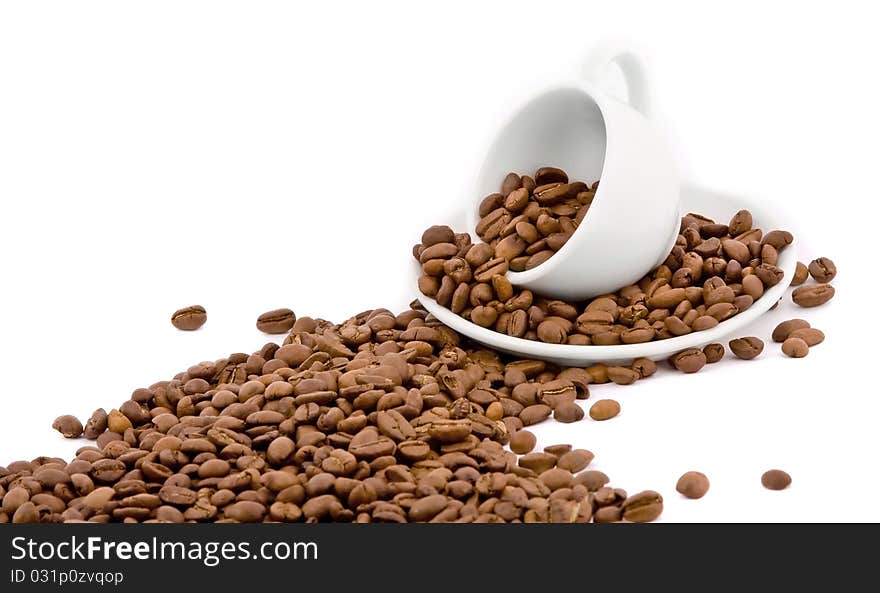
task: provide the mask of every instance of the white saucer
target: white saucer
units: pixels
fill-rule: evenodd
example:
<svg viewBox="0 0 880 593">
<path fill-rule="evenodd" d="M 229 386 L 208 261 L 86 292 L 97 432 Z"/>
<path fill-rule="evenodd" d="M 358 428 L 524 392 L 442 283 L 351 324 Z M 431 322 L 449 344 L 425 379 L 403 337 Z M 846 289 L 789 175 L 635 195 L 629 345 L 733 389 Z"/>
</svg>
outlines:
<svg viewBox="0 0 880 593">
<path fill-rule="evenodd" d="M 770 309 L 784 294 L 794 274 L 797 262 L 795 241 L 780 253 L 778 265 L 784 272 L 783 280 L 769 289 L 748 309 L 708 330 L 668 339 L 645 343 L 608 346 L 557 345 L 508 336 L 477 325 L 438 305 L 435 300 L 418 293 L 418 299 L 428 311 L 453 330 L 491 348 L 519 357 L 543 359 L 565 366 L 584 366 L 595 363 L 620 363 L 643 357 L 660 360 L 687 348 L 700 347 L 713 342 L 724 342 L 723 338 L 730 336 Z M 708 216 L 720 222 L 726 222 L 740 209 L 750 209 L 754 220 L 754 226 L 766 232 L 776 229 L 787 229 L 791 223 L 753 197 L 730 195 L 686 184 L 682 187 L 682 207 L 685 212 L 694 212 Z M 421 270 L 416 263 L 413 267 L 414 285 Z M 459 232 L 464 226 L 452 224 L 452 228 Z"/>
</svg>

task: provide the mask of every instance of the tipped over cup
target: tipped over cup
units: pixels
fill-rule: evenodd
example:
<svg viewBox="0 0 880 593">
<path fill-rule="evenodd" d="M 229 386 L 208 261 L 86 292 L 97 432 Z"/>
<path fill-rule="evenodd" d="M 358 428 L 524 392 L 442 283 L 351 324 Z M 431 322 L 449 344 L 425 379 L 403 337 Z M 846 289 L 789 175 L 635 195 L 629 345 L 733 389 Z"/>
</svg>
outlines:
<svg viewBox="0 0 880 593">
<path fill-rule="evenodd" d="M 636 282 L 665 259 L 677 238 L 680 221 L 680 179 L 671 151 L 649 118 L 649 96 L 644 64 L 630 49 L 607 46 L 592 55 L 585 81 L 548 88 L 524 105 L 495 137 L 478 176 L 476 188 L 479 195 L 469 205 L 465 216 L 471 233 L 477 227 L 479 199 L 498 190 L 508 172 L 528 174 L 549 165 L 565 170 L 571 179 L 589 183 L 600 182 L 588 212 L 567 242 L 546 261 L 529 270 L 507 273 L 511 283 L 552 298 L 582 300 L 613 291 Z M 600 82 L 612 63 L 621 69 L 628 91 L 628 101 L 617 99 L 601 89 Z"/>
</svg>

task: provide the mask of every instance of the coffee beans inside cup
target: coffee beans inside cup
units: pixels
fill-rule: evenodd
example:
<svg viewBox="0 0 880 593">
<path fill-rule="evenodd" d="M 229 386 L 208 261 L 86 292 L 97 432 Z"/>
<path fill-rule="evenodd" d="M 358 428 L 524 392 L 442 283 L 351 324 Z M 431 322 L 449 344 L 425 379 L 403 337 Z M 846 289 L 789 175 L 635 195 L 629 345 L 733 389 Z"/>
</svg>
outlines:
<svg viewBox="0 0 880 593">
<path fill-rule="evenodd" d="M 496 257 L 501 258 L 507 262 L 510 270 L 523 271 L 536 267 L 548 259 L 568 241 L 585 218 L 598 188 L 598 181 L 591 184 L 579 181 L 570 181 L 566 171 L 553 167 L 541 167 L 532 176 L 509 173 L 501 184 L 500 191 L 484 198 L 479 206 L 479 220 L 475 229 L 477 236 L 492 248 Z"/>
</svg>

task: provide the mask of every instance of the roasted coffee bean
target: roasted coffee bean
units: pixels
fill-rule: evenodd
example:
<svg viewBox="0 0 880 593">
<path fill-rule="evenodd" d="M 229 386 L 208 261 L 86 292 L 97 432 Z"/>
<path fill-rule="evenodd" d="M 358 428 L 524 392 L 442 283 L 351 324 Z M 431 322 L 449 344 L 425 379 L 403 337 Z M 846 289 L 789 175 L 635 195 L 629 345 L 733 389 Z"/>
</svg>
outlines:
<svg viewBox="0 0 880 593">
<path fill-rule="evenodd" d="M 441 243 L 454 243 L 455 239 L 455 232 L 448 226 L 442 225 L 444 226 L 434 226 L 430 227 L 423 232 L 421 240 L 421 244 L 426 247 Z"/>
<path fill-rule="evenodd" d="M 771 490 L 782 490 L 786 488 L 790 485 L 792 480 L 789 474 L 782 470 L 776 469 L 771 469 L 764 473 L 761 478 L 761 482 L 764 487 Z"/>
<path fill-rule="evenodd" d="M 132 428 L 132 423 L 121 411 L 113 409 L 108 415 L 107 420 L 107 426 L 110 431 L 118 434 L 122 434 L 127 430 Z"/>
<path fill-rule="evenodd" d="M 837 271 L 835 264 L 830 258 L 820 257 L 810 262 L 808 269 L 810 275 L 819 283 L 829 283 L 836 277 Z"/>
<path fill-rule="evenodd" d="M 638 372 L 632 369 L 619 366 L 610 366 L 607 370 L 608 378 L 617 385 L 628 385 L 633 383 L 641 377 Z"/>
<path fill-rule="evenodd" d="M 83 425 L 75 416 L 69 415 L 63 415 L 54 420 L 52 427 L 66 438 L 77 438 L 83 434 Z"/>
<path fill-rule="evenodd" d="M 574 402 L 566 402 L 554 408 L 553 415 L 554 419 L 563 423 L 570 423 L 580 421 L 584 416 L 584 410 Z"/>
<path fill-rule="evenodd" d="M 259 331 L 269 334 L 282 334 L 291 330 L 297 320 L 294 312 L 287 308 L 281 308 L 261 314 L 257 319 L 256 326 Z"/>
<path fill-rule="evenodd" d="M 108 416 L 103 408 L 99 408 L 94 411 L 88 420 L 83 431 L 83 437 L 90 439 L 97 439 L 107 428 L 107 420 Z"/>
<path fill-rule="evenodd" d="M 792 358 L 801 358 L 806 356 L 809 352 L 809 347 L 806 341 L 798 337 L 790 337 L 783 341 L 782 348 L 783 353 Z"/>
<path fill-rule="evenodd" d="M 610 419 L 618 415 L 620 411 L 620 405 L 616 400 L 610 399 L 604 399 L 596 402 L 592 405 L 589 411 L 589 415 L 593 420 L 602 421 Z"/>
<path fill-rule="evenodd" d="M 188 331 L 195 330 L 203 326 L 207 319 L 205 308 L 199 305 L 187 307 L 175 311 L 171 317 L 171 323 L 178 329 Z"/>
<path fill-rule="evenodd" d="M 782 343 L 789 337 L 791 333 L 797 330 L 810 327 L 810 324 L 806 321 L 802 319 L 791 319 L 778 324 L 772 333 L 772 338 L 774 342 Z"/>
<path fill-rule="evenodd" d="M 621 508 L 624 520 L 631 522 L 649 522 L 654 520 L 662 513 L 663 507 L 663 497 L 658 493 L 650 490 L 638 493 L 629 497 L 622 503 Z"/>
<path fill-rule="evenodd" d="M 792 338 L 797 338 L 802 339 L 810 348 L 824 342 L 825 336 L 823 332 L 815 328 L 801 328 L 793 331 L 789 334 L 787 339 Z"/>
<path fill-rule="evenodd" d="M 819 306 L 828 302 L 834 295 L 835 291 L 834 287 L 828 284 L 818 284 L 814 285 L 806 285 L 795 289 L 792 294 L 792 301 L 796 304 L 802 307 L 812 307 Z"/>
<path fill-rule="evenodd" d="M 724 346 L 719 343 L 712 343 L 703 347 L 702 351 L 706 359 L 706 364 L 711 364 L 719 361 L 723 358 L 725 351 Z"/>
<path fill-rule="evenodd" d="M 590 451 L 583 449 L 575 449 L 564 453 L 560 456 L 557 462 L 557 467 L 564 469 L 573 473 L 577 473 L 585 469 L 593 460 L 594 456 Z"/>
<path fill-rule="evenodd" d="M 757 337 L 751 336 L 750 337 L 738 338 L 730 341 L 728 345 L 731 351 L 739 358 L 745 360 L 750 360 L 755 358 L 763 352 L 764 342 Z"/>
<path fill-rule="evenodd" d="M 809 272 L 808 267 L 804 264 L 802 262 L 798 261 L 796 265 L 796 270 L 793 276 L 790 286 L 799 286 L 803 284 L 809 277 Z"/>
<path fill-rule="evenodd" d="M 551 415 L 552 410 L 549 406 L 542 404 L 536 404 L 525 407 L 519 415 L 520 419 L 525 426 L 528 426 L 539 423 L 547 419 Z"/>
<path fill-rule="evenodd" d="M 696 348 L 691 348 L 678 353 L 671 358 L 671 362 L 675 368 L 685 373 L 693 373 L 697 372 L 703 368 L 707 362 L 707 358 L 703 351 Z"/>
<path fill-rule="evenodd" d="M 531 452 L 534 448 L 536 444 L 536 438 L 534 434 L 526 430 L 519 430 L 511 436 L 509 444 L 512 451 L 521 455 Z"/>
<path fill-rule="evenodd" d="M 676 490 L 687 498 L 694 499 L 698 499 L 703 497 L 709 489 L 709 481 L 705 474 L 697 471 L 689 471 L 682 475 L 679 479 L 676 485 Z"/>
</svg>

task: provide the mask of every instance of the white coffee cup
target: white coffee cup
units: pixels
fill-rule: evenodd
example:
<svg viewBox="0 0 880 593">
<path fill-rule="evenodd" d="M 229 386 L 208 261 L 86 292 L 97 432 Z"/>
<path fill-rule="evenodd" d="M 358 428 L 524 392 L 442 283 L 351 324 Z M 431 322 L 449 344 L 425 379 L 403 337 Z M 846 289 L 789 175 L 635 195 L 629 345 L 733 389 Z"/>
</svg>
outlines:
<svg viewBox="0 0 880 593">
<path fill-rule="evenodd" d="M 498 190 L 507 172 L 531 174 L 543 165 L 564 168 L 572 181 L 601 182 L 585 219 L 567 243 L 548 260 L 532 269 L 508 274 L 510 283 L 556 299 L 579 300 L 611 292 L 637 281 L 665 259 L 674 244 L 680 226 L 680 179 L 669 147 L 647 117 L 649 106 L 648 87 L 642 62 L 630 49 L 607 45 L 590 56 L 586 81 L 549 88 L 523 106 L 496 136 L 477 178 L 477 198 L 469 203 L 466 215 L 469 231 L 474 234 L 480 199 Z M 618 64 L 628 88 L 628 103 L 601 91 L 599 82 L 610 64 Z"/>
</svg>

